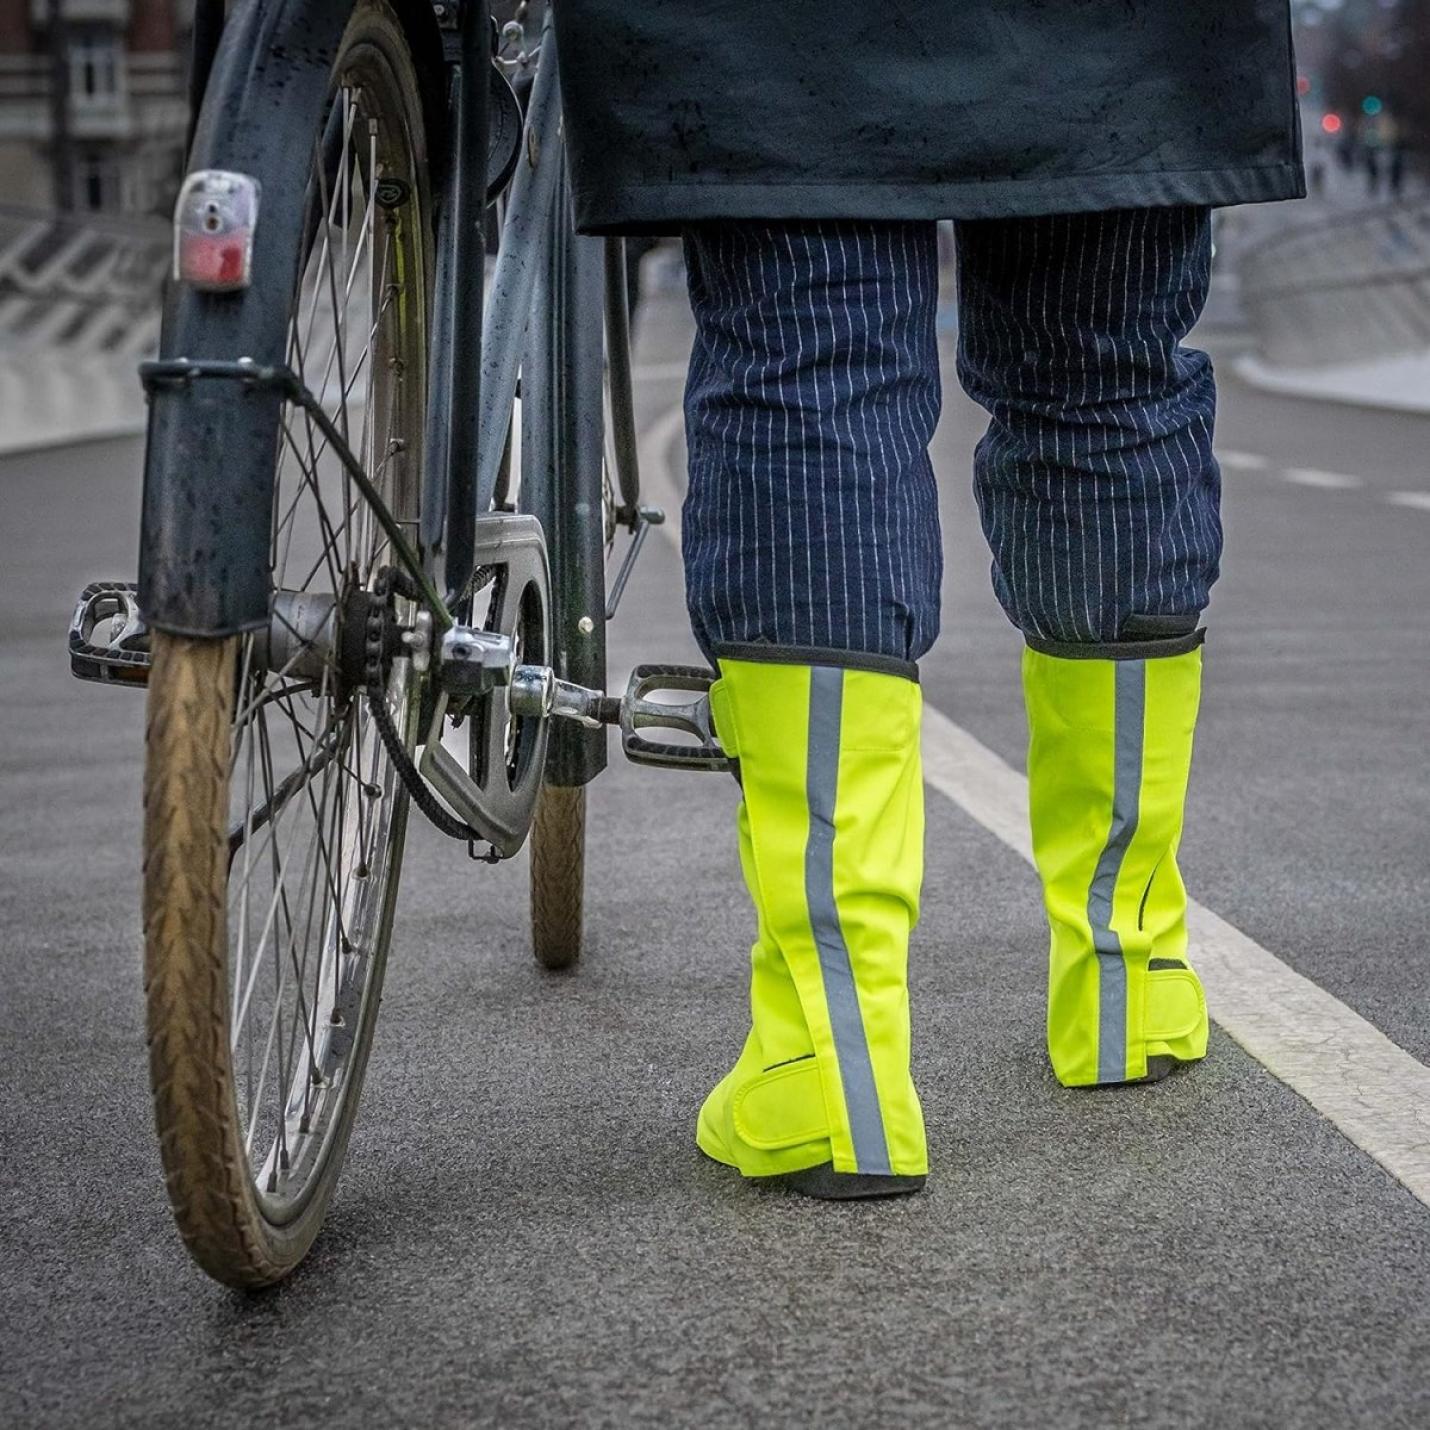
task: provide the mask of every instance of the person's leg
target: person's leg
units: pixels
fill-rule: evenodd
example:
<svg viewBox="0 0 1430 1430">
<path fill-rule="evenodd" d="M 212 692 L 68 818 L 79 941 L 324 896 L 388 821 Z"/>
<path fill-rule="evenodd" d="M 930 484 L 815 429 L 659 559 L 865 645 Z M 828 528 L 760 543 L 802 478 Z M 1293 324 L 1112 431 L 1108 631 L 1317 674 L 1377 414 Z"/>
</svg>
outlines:
<svg viewBox="0 0 1430 1430">
<path fill-rule="evenodd" d="M 927 450 L 941 408 L 935 328 L 937 279 L 934 223 L 739 223 L 703 225 L 686 232 L 685 251 L 696 330 L 685 400 L 690 479 L 682 530 L 689 609 L 697 638 L 712 661 L 722 648 L 758 645 L 840 651 L 915 663 L 937 636 L 942 557 L 933 474 Z"/>
<path fill-rule="evenodd" d="M 941 547 L 927 446 L 940 408 L 934 321 L 937 280 L 933 224 L 848 223 L 782 225 L 730 223 L 692 229 L 685 244 L 697 330 L 686 397 L 690 481 L 683 526 L 688 602 L 696 637 L 721 676 L 711 696 L 718 736 L 738 762 L 743 798 L 738 818 L 742 865 L 757 914 L 751 985 L 752 1028 L 737 1064 L 706 1101 L 697 1129 L 700 1147 L 748 1176 L 791 1176 L 799 1189 L 834 1196 L 913 1190 L 927 1168 L 922 1118 L 910 1074 L 906 953 L 923 871 L 917 662 L 937 634 Z"/>
<path fill-rule="evenodd" d="M 1211 451 L 1216 392 L 1208 357 L 1180 344 L 1205 303 L 1210 270 L 1210 214 L 1206 209 L 1166 208 L 959 225 L 960 379 L 992 419 L 975 457 L 975 485 L 999 600 L 1026 638 L 1024 686 L 1030 728 L 1029 779 L 1034 845 L 1052 933 L 1048 1017 L 1049 1050 L 1057 1076 L 1068 1086 L 1138 1081 L 1204 1056 L 1208 1024 L 1200 984 L 1187 964 L 1186 895 L 1176 863 L 1200 684 L 1200 616 L 1218 572 L 1221 543 L 1219 470 Z"/>
</svg>

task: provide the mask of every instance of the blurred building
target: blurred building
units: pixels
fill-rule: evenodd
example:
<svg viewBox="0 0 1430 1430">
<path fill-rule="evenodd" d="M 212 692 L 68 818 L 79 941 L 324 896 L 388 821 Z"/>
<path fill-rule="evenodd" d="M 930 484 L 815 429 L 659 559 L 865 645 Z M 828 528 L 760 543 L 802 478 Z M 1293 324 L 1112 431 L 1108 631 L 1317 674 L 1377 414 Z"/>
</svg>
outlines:
<svg viewBox="0 0 1430 1430">
<path fill-rule="evenodd" d="M 186 125 L 185 54 L 193 0 L 0 0 L 0 203 L 141 214 L 167 212 L 181 173 Z"/>
</svg>

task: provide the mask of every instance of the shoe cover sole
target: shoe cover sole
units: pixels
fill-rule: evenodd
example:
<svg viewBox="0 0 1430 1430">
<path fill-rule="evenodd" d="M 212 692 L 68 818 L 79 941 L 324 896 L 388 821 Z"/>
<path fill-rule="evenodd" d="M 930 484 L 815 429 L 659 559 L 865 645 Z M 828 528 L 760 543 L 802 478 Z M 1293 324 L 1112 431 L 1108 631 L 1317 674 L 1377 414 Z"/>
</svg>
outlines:
<svg viewBox="0 0 1430 1430">
<path fill-rule="evenodd" d="M 801 1195 L 822 1200 L 850 1200 L 910 1195 L 922 1190 L 926 1180 L 925 1175 L 876 1175 L 835 1171 L 831 1164 L 826 1163 L 806 1170 L 778 1175 L 764 1180 L 787 1188 Z"/>
<path fill-rule="evenodd" d="M 1182 1069 L 1195 1066 L 1195 1061 L 1187 1061 L 1168 1055 L 1155 1055 L 1147 1058 L 1147 1072 L 1145 1076 L 1113 1082 L 1080 1084 L 1073 1090 L 1080 1091 L 1095 1091 L 1148 1085 L 1158 1083 L 1165 1080 Z"/>
</svg>

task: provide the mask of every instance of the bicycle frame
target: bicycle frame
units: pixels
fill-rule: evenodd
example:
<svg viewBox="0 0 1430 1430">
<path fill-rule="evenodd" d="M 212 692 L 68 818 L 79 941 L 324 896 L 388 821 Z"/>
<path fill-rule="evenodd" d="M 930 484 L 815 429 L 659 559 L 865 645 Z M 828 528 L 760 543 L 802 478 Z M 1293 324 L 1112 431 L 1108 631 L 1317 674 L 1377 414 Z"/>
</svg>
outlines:
<svg viewBox="0 0 1430 1430">
<path fill-rule="evenodd" d="M 523 430 L 520 506 L 543 526 L 551 570 L 551 662 L 559 677 L 587 688 L 606 689 L 602 504 L 603 315 L 607 270 L 603 240 L 574 235 L 569 205 L 558 203 L 565 156 L 554 31 L 548 14 L 530 92 L 517 167 L 508 190 L 495 268 L 482 312 L 481 369 L 461 359 L 472 347 L 456 342 L 436 349 L 447 370 L 433 364 L 431 390 L 438 400 L 450 391 L 453 421 L 475 419 L 475 462 L 463 461 L 453 443 L 444 470 L 439 445 L 434 443 L 424 489 L 424 510 L 432 514 L 431 535 L 447 532 L 443 574 L 448 603 L 456 610 L 472 578 L 472 545 L 477 519 L 493 505 L 521 374 Z M 604 732 L 564 723 L 551 731 L 546 763 L 547 782 L 573 786 L 591 780 L 607 763 Z M 457 284 L 445 287 L 439 258 L 438 293 L 449 292 L 469 315 L 477 310 L 465 288 L 472 274 L 457 270 Z M 532 313 L 570 313 L 569 324 L 529 322 Z M 480 272 L 485 263 L 472 254 L 463 259 L 457 235 L 453 261 Z M 628 372 L 629 351 L 613 343 L 612 363 Z M 439 255 L 448 250 L 439 231 Z"/>
<path fill-rule="evenodd" d="M 490 32 L 486 5 L 467 0 L 458 7 L 439 7 L 456 22 L 456 44 L 448 46 L 447 160 L 437 217 L 435 291 L 437 296 L 430 353 L 422 541 L 431 571 L 438 551 L 443 552 L 443 578 L 449 606 L 459 604 L 472 575 L 476 514 L 490 505 L 477 500 L 473 475 L 477 465 L 483 412 L 480 403 L 481 369 L 461 357 L 478 349 L 484 305 L 486 182 Z"/>
<path fill-rule="evenodd" d="M 516 378 L 515 358 L 523 335 L 521 508 L 538 517 L 546 536 L 551 574 L 551 663 L 561 678 L 591 689 L 606 690 L 606 653 L 603 510 L 603 292 L 606 270 L 603 240 L 575 235 L 566 192 L 557 182 L 564 159 L 553 38 L 548 19 L 536 80 L 537 87 L 549 75 L 545 97 L 534 85 L 529 123 L 536 123 L 537 169 L 523 156 L 514 184 L 484 328 L 483 422 L 483 460 L 479 476 L 479 499 L 485 502 L 494 485 L 501 454 L 504 413 L 509 412 Z M 546 782 L 561 785 L 585 784 L 605 767 L 607 746 L 604 732 L 561 721 L 549 733 Z M 528 311 L 564 316 L 564 321 L 525 323 Z M 539 183 L 543 155 L 548 156 L 546 180 Z"/>
<path fill-rule="evenodd" d="M 437 293 L 454 301 L 438 305 L 429 389 L 436 395 L 451 394 L 446 414 L 434 407 L 429 424 L 429 459 L 424 486 L 423 546 L 439 550 L 445 530 L 444 583 L 449 603 L 458 602 L 472 575 L 472 540 L 476 515 L 491 508 L 523 358 L 538 273 L 548 258 L 556 180 L 563 153 L 554 42 L 548 23 L 536 69 L 523 132 L 523 149 L 508 194 L 491 294 L 483 303 L 485 245 L 481 222 L 473 222 L 463 213 L 471 166 L 459 143 L 439 212 L 437 243 Z M 462 65 L 453 75 L 453 130 L 460 135 L 468 105 L 462 96 Z M 480 312 L 481 369 L 461 358 L 478 346 L 458 334 Z"/>
</svg>

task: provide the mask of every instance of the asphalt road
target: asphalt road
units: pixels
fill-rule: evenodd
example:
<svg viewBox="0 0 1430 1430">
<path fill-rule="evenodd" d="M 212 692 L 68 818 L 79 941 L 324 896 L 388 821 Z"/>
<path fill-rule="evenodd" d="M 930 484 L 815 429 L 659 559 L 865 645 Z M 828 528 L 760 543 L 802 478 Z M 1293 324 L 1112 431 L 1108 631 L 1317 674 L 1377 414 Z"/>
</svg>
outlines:
<svg viewBox="0 0 1430 1430">
<path fill-rule="evenodd" d="M 1041 1052 L 1044 930 L 1031 871 L 950 801 L 930 796 L 926 904 L 912 954 L 918 1068 L 935 1168 L 926 1194 L 898 1205 L 828 1206 L 753 1191 L 694 1151 L 694 1109 L 740 1042 L 749 927 L 732 842 L 733 784 L 614 765 L 595 789 L 588 956 L 575 976 L 542 975 L 525 949 L 523 864 L 487 870 L 421 827 L 413 834 L 379 1034 L 349 1165 L 318 1249 L 286 1286 L 254 1298 L 212 1286 L 189 1263 L 170 1224 L 148 1115 L 137 917 L 141 700 L 70 680 L 61 641 L 73 595 L 88 578 L 130 572 L 137 525 L 139 443 L 123 441 L 0 462 L 0 1282 L 0 1424 L 981 1425 L 1422 1426 L 1430 1422 L 1430 1210 L 1218 1029 L 1206 1064 L 1157 1088 L 1080 1095 L 1057 1088 Z M 1215 602 L 1184 868 L 1195 896 L 1365 1017 L 1421 1062 L 1430 1061 L 1430 763 L 1426 763 L 1430 420 L 1265 397 L 1234 380 L 1226 335 L 1211 335 L 1222 370 L 1228 553 Z M 923 669 L 928 700 L 1014 764 L 1022 763 L 1016 638 L 992 600 L 966 476 L 980 417 L 952 388 L 937 441 L 948 552 L 944 638 Z M 613 632 L 613 663 L 692 656 L 672 547 L 652 539 Z M 683 325 L 674 304 L 653 312 L 643 334 L 645 422 L 677 402 Z"/>
</svg>

